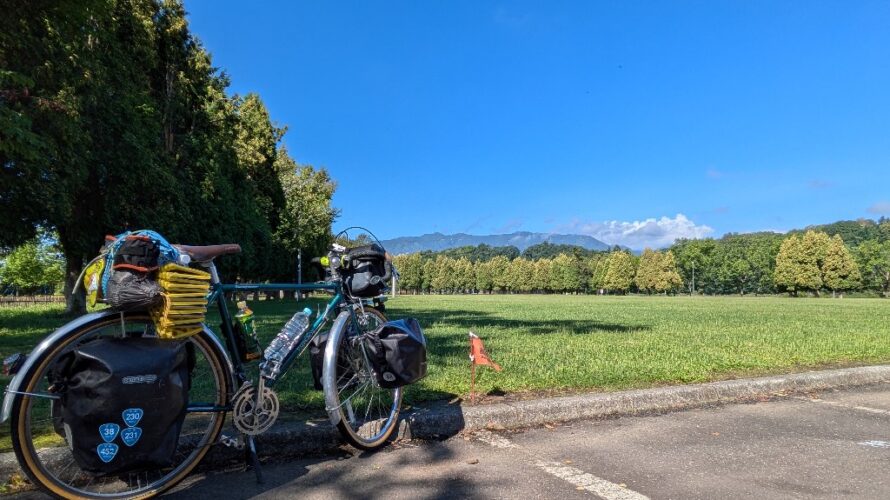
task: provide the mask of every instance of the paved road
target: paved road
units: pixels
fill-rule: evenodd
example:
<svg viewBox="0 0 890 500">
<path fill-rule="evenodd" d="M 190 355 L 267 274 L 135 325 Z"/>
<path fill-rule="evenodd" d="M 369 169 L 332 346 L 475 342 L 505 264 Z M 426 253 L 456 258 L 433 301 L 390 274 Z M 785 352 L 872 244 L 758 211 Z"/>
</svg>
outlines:
<svg viewBox="0 0 890 500">
<path fill-rule="evenodd" d="M 436 443 L 402 443 L 377 453 L 359 453 L 265 465 L 266 485 L 257 485 L 251 472 L 236 471 L 195 475 L 173 493 L 172 498 L 361 498 L 411 499 L 422 498 L 603 498 L 611 500 L 749 498 L 890 498 L 890 387 L 886 386 L 814 395 L 810 397 L 780 397 L 760 403 L 734 405 L 662 415 L 550 426 L 518 433 L 481 432 Z"/>
</svg>

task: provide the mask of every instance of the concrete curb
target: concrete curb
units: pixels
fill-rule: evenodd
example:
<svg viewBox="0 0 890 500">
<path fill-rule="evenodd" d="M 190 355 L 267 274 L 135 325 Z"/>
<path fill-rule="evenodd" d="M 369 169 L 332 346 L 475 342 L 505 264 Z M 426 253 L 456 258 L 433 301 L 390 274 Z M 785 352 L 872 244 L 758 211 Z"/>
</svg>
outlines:
<svg viewBox="0 0 890 500">
<path fill-rule="evenodd" d="M 890 364 L 863 367 L 806 372 L 802 373 L 609 393 L 596 393 L 475 406 L 435 403 L 403 413 L 398 432 L 398 438 L 433 440 L 450 437 L 461 432 L 485 429 L 516 429 L 558 422 L 671 412 L 713 405 L 749 401 L 773 396 L 869 385 L 890 382 Z M 258 438 L 260 458 L 281 458 L 328 452 L 341 449 L 344 445 L 337 431 L 326 422 L 312 421 L 304 423 L 281 423 Z M 219 466 L 243 458 L 243 452 L 217 445 L 202 462 L 202 468 Z M 6 478 L 18 469 L 13 452 L 0 455 L 0 478 Z"/>
</svg>

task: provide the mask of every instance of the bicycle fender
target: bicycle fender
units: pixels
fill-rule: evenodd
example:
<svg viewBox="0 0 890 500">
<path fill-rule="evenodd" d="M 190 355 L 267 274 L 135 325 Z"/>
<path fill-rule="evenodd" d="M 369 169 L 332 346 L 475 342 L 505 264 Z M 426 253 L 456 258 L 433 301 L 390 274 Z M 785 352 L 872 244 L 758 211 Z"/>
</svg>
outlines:
<svg viewBox="0 0 890 500">
<path fill-rule="evenodd" d="M 5 423 L 11 415 L 13 401 L 17 395 L 26 376 L 31 369 L 38 358 L 48 349 L 72 331 L 90 322 L 106 316 L 119 314 L 118 312 L 106 311 L 102 311 L 85 315 L 77 318 L 62 326 L 46 337 L 32 350 L 22 366 L 6 388 L 5 395 L 0 416 L 0 423 Z"/>
<path fill-rule="evenodd" d="M 350 317 L 350 311 L 344 311 L 339 314 L 332 325 L 325 350 L 323 361 L 323 366 L 322 381 L 325 399 L 325 408 L 331 422 L 335 427 L 340 421 L 340 415 L 338 403 L 338 397 L 335 377 L 336 357 L 336 347 L 345 331 L 346 324 Z"/>
</svg>

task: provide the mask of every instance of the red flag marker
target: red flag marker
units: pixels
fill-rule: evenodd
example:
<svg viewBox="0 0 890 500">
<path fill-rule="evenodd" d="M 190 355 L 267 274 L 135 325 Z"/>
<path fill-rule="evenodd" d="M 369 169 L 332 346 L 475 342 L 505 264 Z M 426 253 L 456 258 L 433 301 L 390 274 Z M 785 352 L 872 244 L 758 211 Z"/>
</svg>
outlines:
<svg viewBox="0 0 890 500">
<path fill-rule="evenodd" d="M 471 363 L 471 402 L 475 403 L 475 387 L 476 365 L 487 365 L 492 367 L 499 372 L 503 369 L 499 364 L 493 361 L 488 355 L 480 338 L 472 332 L 469 332 L 470 349 L 469 356 Z"/>
<path fill-rule="evenodd" d="M 485 349 L 481 338 L 476 335 L 472 332 L 469 332 L 470 346 L 470 352 L 469 356 L 471 361 L 474 365 L 488 365 L 493 367 L 496 371 L 500 372 L 502 368 L 499 364 L 493 361 L 488 355 Z"/>
</svg>

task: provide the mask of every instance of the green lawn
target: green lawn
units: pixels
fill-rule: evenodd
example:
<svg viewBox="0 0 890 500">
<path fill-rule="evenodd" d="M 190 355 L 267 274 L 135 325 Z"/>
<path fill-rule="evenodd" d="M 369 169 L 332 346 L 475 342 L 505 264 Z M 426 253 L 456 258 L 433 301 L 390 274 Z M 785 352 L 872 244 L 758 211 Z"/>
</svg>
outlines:
<svg viewBox="0 0 890 500">
<path fill-rule="evenodd" d="M 497 295 L 493 296 L 402 296 L 387 302 L 389 318 L 412 316 L 420 320 L 429 341 L 429 377 L 407 391 L 406 401 L 412 404 L 427 400 L 465 396 L 470 390 L 467 331 L 472 330 L 483 338 L 490 356 L 504 367 L 503 373 L 483 368 L 477 386 L 483 393 L 588 390 L 613 390 L 715 380 L 748 375 L 789 372 L 812 368 L 890 362 L 890 300 L 854 299 L 656 297 L 540 296 Z M 66 321 L 58 307 L 0 308 L 0 354 L 28 350 L 43 336 Z M 322 395 L 312 389 L 307 360 L 301 360 L 277 387 L 286 410 L 305 410 L 321 416 Z M 262 338 L 268 342 L 297 307 L 293 302 L 261 301 L 251 303 Z M 0 449 L 8 438 L 8 429 L 0 429 Z M 212 325 L 219 321 L 211 317 L 207 321 Z"/>
</svg>

